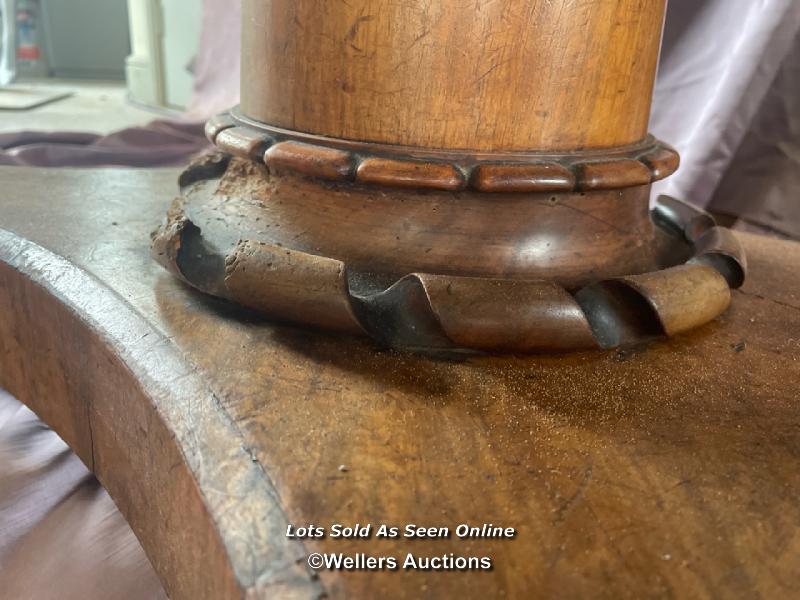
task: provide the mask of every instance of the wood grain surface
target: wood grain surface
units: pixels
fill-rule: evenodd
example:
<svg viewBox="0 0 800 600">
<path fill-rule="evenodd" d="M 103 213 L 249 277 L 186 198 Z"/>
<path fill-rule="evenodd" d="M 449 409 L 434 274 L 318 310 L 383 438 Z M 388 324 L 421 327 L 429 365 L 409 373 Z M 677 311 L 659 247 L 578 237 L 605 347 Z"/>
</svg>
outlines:
<svg viewBox="0 0 800 600">
<path fill-rule="evenodd" d="M 448 273 L 468 276 L 526 279 L 548 278 L 573 289 L 598 278 L 643 273 L 683 262 L 692 255 L 678 247 L 652 224 L 648 211 L 649 186 L 585 193 L 491 194 L 472 192 L 385 190 L 365 186 L 333 185 L 294 175 L 279 176 L 253 162 L 235 159 L 220 178 L 197 181 L 184 190 L 181 209 L 221 255 L 239 240 L 258 240 L 299 251 L 343 261 L 355 272 L 385 274 L 389 282 L 413 272 Z"/>
<path fill-rule="evenodd" d="M 64 437 L 104 484 L 137 534 L 172 598 L 298 597 L 369 598 L 795 597 L 800 593 L 800 277 L 800 244 L 742 235 L 751 265 L 749 279 L 720 320 L 672 340 L 626 350 L 555 356 L 470 358 L 458 361 L 384 351 L 365 341 L 278 325 L 190 290 L 149 260 L 148 240 L 175 189 L 176 172 L 68 171 L 2 168 L 0 184 L 0 383 L 32 408 Z M 288 540 L 286 526 L 338 523 L 444 526 L 490 523 L 519 530 L 514 540 Z M 313 573 L 303 565 L 308 552 L 438 555 L 492 556 L 494 569 L 482 572 L 390 571 Z"/>
<path fill-rule="evenodd" d="M 665 5 L 664 0 L 541 0 L 396 2 L 388 0 L 355 0 L 347 2 L 324 0 L 243 0 L 242 112 L 267 124 L 333 137 L 432 148 L 479 150 L 570 150 L 619 146 L 637 142 L 645 138 Z"/>
</svg>

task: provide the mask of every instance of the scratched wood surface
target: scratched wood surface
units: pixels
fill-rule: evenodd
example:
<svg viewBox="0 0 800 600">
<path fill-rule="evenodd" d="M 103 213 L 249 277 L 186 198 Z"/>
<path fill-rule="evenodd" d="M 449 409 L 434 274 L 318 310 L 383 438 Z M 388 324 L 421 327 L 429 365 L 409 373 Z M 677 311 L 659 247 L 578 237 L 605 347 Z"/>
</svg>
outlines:
<svg viewBox="0 0 800 600">
<path fill-rule="evenodd" d="M 472 358 L 458 362 L 380 350 L 366 341 L 314 333 L 273 323 L 193 292 L 160 269 L 147 255 L 148 237 L 174 190 L 174 171 L 51 171 L 2 168 L 0 180 L 0 382 L 53 426 L 96 473 L 133 527 L 172 598 L 297 597 L 373 598 L 598 597 L 793 597 L 800 594 L 800 277 L 800 244 L 742 235 L 751 263 L 750 278 L 721 319 L 687 336 L 623 351 L 562 356 Z M 287 524 L 328 526 L 333 522 L 444 525 L 487 522 L 519 529 L 515 540 L 346 541 L 327 539 L 295 542 L 284 537 Z M 489 572 L 310 572 L 303 564 L 307 552 L 492 556 L 495 568 Z"/>
<path fill-rule="evenodd" d="M 355 0 L 341 3 L 328 0 L 243 0 L 242 110 L 249 116 L 272 125 L 339 138 L 454 150 L 570 150 L 629 145 L 645 138 L 665 5 L 664 0 L 540 0 L 395 2 L 387 0 Z"/>
</svg>

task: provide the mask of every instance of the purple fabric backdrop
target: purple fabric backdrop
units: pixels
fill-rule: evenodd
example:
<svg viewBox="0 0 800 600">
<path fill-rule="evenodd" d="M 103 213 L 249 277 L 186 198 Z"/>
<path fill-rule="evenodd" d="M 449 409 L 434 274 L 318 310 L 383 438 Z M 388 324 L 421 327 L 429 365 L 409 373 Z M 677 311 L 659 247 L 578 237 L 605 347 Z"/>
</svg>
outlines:
<svg viewBox="0 0 800 600">
<path fill-rule="evenodd" d="M 800 0 L 669 0 L 662 55 L 656 86 L 651 124 L 654 134 L 675 146 L 682 155 L 682 166 L 676 174 L 655 186 L 654 193 L 666 193 L 736 216 L 744 216 L 751 221 L 800 238 L 800 182 L 800 82 L 797 77 L 800 57 Z"/>
<path fill-rule="evenodd" d="M 186 163 L 192 155 L 199 153 L 209 146 L 203 132 L 203 123 L 157 120 L 144 127 L 129 128 L 106 136 L 77 132 L 56 132 L 48 133 L 28 131 L 0 134 L 0 165 L 16 165 L 70 167 L 110 166 L 151 167 L 178 165 Z"/>
<path fill-rule="evenodd" d="M 0 389 L 0 598 L 23 600 L 165 600 L 166 596 L 138 541 L 106 492 L 67 445 L 28 409 Z"/>
</svg>

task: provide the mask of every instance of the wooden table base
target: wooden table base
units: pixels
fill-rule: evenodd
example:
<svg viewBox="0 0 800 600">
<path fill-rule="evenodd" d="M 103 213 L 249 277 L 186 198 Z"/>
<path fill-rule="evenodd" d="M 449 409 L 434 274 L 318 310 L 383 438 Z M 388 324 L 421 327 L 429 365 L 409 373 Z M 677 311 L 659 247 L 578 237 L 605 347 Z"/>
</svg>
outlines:
<svg viewBox="0 0 800 600">
<path fill-rule="evenodd" d="M 137 534 L 172 598 L 311 598 L 662 597 L 791 597 L 800 594 L 800 282 L 800 244 L 741 235 L 751 265 L 750 278 L 720 319 L 692 333 L 633 349 L 552 357 L 474 357 L 452 362 L 377 349 L 370 341 L 281 326 L 189 289 L 158 267 L 148 256 L 148 239 L 175 190 L 175 171 L 49 171 L 5 168 L 0 173 L 0 382 L 53 427 L 95 472 Z M 514 540 L 287 539 L 287 525 L 328 527 L 333 523 L 444 526 L 493 524 L 518 529 Z M 366 553 L 373 556 L 490 556 L 492 571 L 310 571 L 305 560 L 310 552 Z"/>
</svg>

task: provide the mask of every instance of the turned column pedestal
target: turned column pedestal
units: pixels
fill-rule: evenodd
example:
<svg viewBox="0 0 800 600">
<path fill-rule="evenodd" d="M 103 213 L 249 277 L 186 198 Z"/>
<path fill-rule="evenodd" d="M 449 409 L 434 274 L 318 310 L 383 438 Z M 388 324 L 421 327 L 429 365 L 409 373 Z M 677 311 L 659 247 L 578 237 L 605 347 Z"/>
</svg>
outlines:
<svg viewBox="0 0 800 600">
<path fill-rule="evenodd" d="M 152 248 L 157 260 L 191 285 L 281 319 L 368 336 L 386 345 L 442 351 L 546 351 L 612 347 L 691 329 L 719 315 L 730 303 L 730 290 L 743 282 L 745 262 L 738 242 L 708 216 L 675 199 L 661 198 L 652 214 L 649 209 L 650 184 L 678 168 L 678 153 L 646 133 L 664 10 L 663 0 L 523 1 L 466 4 L 441 1 L 405 4 L 385 1 L 334 3 L 318 0 L 245 0 L 241 106 L 208 122 L 207 134 L 223 153 L 200 160 L 182 176 L 183 197 L 175 203 Z"/>
</svg>

